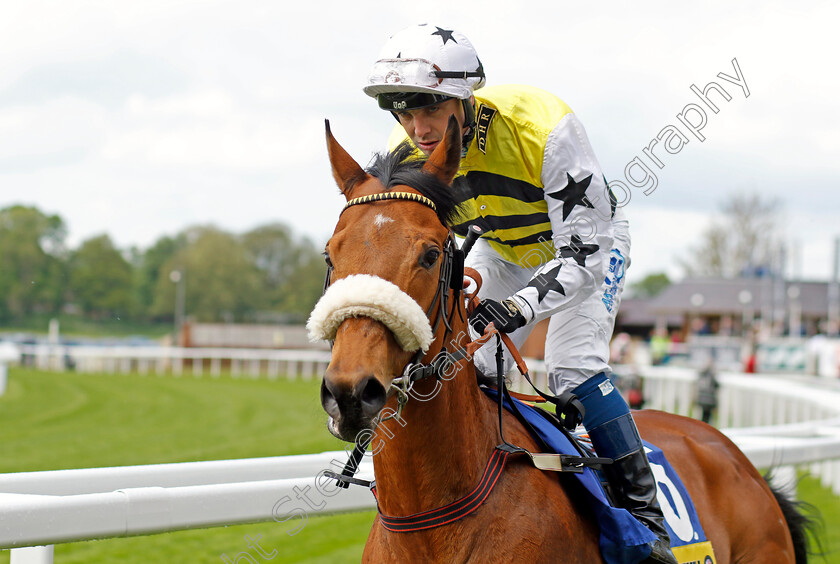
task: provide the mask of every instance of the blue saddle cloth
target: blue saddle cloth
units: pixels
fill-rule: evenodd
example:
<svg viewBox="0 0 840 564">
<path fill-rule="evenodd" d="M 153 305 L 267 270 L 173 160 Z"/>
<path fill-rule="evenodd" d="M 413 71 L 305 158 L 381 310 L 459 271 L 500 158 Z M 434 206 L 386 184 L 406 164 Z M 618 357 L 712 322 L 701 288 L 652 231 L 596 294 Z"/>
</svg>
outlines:
<svg viewBox="0 0 840 564">
<path fill-rule="evenodd" d="M 609 564 L 636 564 L 650 555 L 649 544 L 655 540 L 655 535 L 625 509 L 611 506 L 605 494 L 598 475 L 588 466 L 582 474 L 573 474 L 587 493 L 600 529 L 600 547 L 603 558 Z M 690 498 L 682 483 L 660 449 L 645 442 L 645 447 L 661 492 L 665 494 L 667 506 L 660 499 L 673 547 L 700 542 L 706 539 Z M 579 453 L 566 436 L 529 405 L 514 399 L 520 412 L 536 431 L 541 439 L 556 453 L 579 456 Z M 482 388 L 485 393 L 496 402 L 498 394 L 495 389 Z M 671 527 L 675 515 L 677 532 Z M 503 405 L 510 411 L 510 406 L 506 398 Z"/>
</svg>

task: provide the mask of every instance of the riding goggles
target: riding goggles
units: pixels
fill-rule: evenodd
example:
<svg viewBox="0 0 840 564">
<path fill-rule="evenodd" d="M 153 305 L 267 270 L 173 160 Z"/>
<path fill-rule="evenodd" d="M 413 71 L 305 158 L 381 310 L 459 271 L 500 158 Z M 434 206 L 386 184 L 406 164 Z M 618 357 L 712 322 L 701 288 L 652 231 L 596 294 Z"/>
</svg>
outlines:
<svg viewBox="0 0 840 564">
<path fill-rule="evenodd" d="M 434 88 L 441 84 L 444 78 L 465 79 L 472 77 L 485 77 L 483 68 L 479 67 L 476 71 L 443 71 L 428 60 L 416 58 L 418 59 L 381 59 L 374 64 L 368 79 L 370 84 L 388 84 Z"/>
</svg>

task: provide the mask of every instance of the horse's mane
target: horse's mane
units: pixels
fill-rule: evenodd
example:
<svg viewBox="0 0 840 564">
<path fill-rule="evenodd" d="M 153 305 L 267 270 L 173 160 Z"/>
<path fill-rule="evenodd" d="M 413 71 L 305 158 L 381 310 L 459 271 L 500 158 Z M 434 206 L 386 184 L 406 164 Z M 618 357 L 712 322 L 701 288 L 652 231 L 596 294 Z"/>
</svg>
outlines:
<svg viewBox="0 0 840 564">
<path fill-rule="evenodd" d="M 459 203 L 452 187 L 445 184 L 432 175 L 422 171 L 422 167 L 425 163 L 426 159 L 416 157 L 414 148 L 407 142 L 403 142 L 389 153 L 377 153 L 367 169 L 368 173 L 378 179 L 389 190 L 399 185 L 404 185 L 416 190 L 429 199 L 435 204 L 438 217 L 443 225 L 450 226 L 452 221 L 459 215 Z"/>
</svg>

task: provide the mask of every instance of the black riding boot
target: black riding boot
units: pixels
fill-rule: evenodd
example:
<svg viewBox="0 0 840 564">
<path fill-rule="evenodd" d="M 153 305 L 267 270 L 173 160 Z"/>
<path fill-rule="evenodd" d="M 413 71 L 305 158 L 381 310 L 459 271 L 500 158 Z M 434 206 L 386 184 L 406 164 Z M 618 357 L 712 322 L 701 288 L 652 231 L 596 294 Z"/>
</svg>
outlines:
<svg viewBox="0 0 840 564">
<path fill-rule="evenodd" d="M 626 509 L 658 538 L 651 545 L 651 554 L 646 563 L 679 564 L 670 549 L 670 538 L 664 523 L 664 517 L 656 497 L 657 492 L 656 483 L 639 434 L 627 404 L 605 375 L 601 373 L 594 376 L 573 390 L 585 408 L 583 423 L 587 429 L 596 453 L 600 456 L 613 459 L 614 463 L 603 466 L 603 471 L 613 491 L 616 504 Z"/>
<path fill-rule="evenodd" d="M 657 540 L 651 545 L 651 556 L 644 562 L 653 562 L 669 564 L 679 564 L 671 551 L 669 535 L 666 529 L 661 508 L 656 497 L 656 484 L 645 452 L 641 449 L 602 467 L 603 471 L 614 492 L 617 504 L 626 509 L 657 536 Z"/>
</svg>

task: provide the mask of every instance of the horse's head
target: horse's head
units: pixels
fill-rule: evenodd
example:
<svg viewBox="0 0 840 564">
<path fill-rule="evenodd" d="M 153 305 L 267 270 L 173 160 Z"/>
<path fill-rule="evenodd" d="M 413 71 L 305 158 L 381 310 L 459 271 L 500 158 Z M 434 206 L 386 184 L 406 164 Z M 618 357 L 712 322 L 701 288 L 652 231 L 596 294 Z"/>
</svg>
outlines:
<svg viewBox="0 0 840 564">
<path fill-rule="evenodd" d="M 334 178 L 348 202 L 326 247 L 331 284 L 315 308 L 308 324 L 312 336 L 333 341 L 332 357 L 323 379 L 321 390 L 322 405 L 330 417 L 329 430 L 339 438 L 353 442 L 360 431 L 371 429 L 374 419 L 388 400 L 392 381 L 401 375 L 414 356 L 436 352 L 433 331 L 428 317 L 441 301 L 441 268 L 445 268 L 445 251 L 452 252 L 449 230 L 443 223 L 455 208 L 455 200 L 449 187 L 458 169 L 460 157 L 459 127 L 453 117 L 445 138 L 425 163 L 405 159 L 406 152 L 381 156 L 366 173 L 336 141 L 327 126 L 327 143 Z"/>
</svg>

